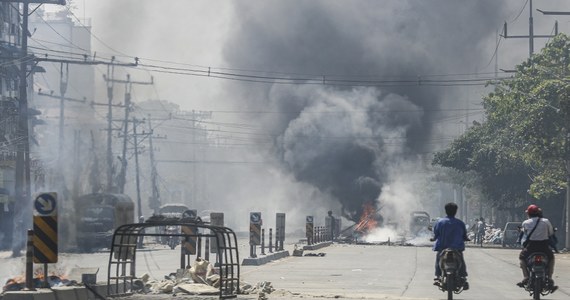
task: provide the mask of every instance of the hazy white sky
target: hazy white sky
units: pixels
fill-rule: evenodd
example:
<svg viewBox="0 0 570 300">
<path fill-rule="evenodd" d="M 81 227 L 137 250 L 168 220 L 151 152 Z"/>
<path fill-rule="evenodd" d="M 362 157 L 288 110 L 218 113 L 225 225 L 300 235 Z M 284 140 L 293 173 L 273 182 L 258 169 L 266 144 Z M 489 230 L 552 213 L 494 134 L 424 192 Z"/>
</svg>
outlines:
<svg viewBox="0 0 570 300">
<path fill-rule="evenodd" d="M 183 67 L 197 66 L 238 70 L 260 70 L 277 73 L 302 74 L 370 75 L 402 78 L 430 74 L 492 73 L 494 69 L 493 53 L 498 49 L 499 68 L 510 69 L 528 57 L 528 40 L 503 39 L 497 49 L 496 38 L 506 20 L 509 24 L 509 35 L 528 35 L 528 6 L 523 10 L 527 0 L 378 0 L 374 1 L 356 0 L 231 0 L 76 0 L 74 14 L 91 20 L 93 34 L 107 45 L 93 39 L 93 49 L 101 57 L 129 55 L 140 57 L 141 63 Z M 401 87 L 360 89 L 350 90 L 345 87 L 326 87 L 283 85 L 228 81 L 214 78 L 155 73 L 155 89 L 135 88 L 134 102 L 158 98 L 176 103 L 186 110 L 241 111 L 261 110 L 276 111 L 280 114 L 252 115 L 242 114 L 242 124 L 255 125 L 282 143 L 275 159 L 284 158 L 282 172 L 294 177 L 285 187 L 298 181 L 351 202 L 357 193 L 362 193 L 362 199 L 378 194 L 378 189 L 395 178 L 406 178 L 401 168 L 388 175 L 384 163 L 397 161 L 407 155 L 439 150 L 452 140 L 449 133 L 437 132 L 439 125 L 446 122 L 444 111 L 480 104 L 484 89 L 464 87 Z M 546 17 L 534 11 L 535 35 L 551 34 L 556 17 Z M 316 136 L 324 134 L 329 137 L 344 131 L 351 138 L 335 144 L 328 140 L 318 145 L 314 140 L 302 138 L 316 128 Z M 403 107 L 423 110 L 419 116 L 403 115 L 370 115 L 363 118 L 362 112 L 386 109 L 397 111 Z M 570 2 L 561 0 L 534 0 L 534 7 L 546 10 L 570 10 Z M 561 32 L 570 32 L 570 17 L 558 17 Z M 145 80 L 150 75 L 143 70 L 129 70 L 134 80 Z M 327 109 L 343 113 L 336 119 L 326 115 L 310 113 L 315 109 L 323 111 Z M 242 197 L 262 201 L 267 190 L 258 190 L 255 197 L 245 192 Z M 455 110 L 455 118 L 447 123 L 454 131 L 463 120 Z M 535 40 L 535 51 L 539 51 L 546 40 Z M 353 137 L 363 133 L 373 138 L 359 140 Z M 371 95 L 375 96 L 374 101 L 358 103 Z M 274 181 L 278 184 L 283 183 L 280 172 Z M 403 138 L 399 141 L 394 152 L 394 139 Z M 291 116 L 290 111 L 306 112 Z M 344 130 L 329 130 L 336 125 Z M 389 156 L 397 152 L 401 157 Z M 360 164 L 362 168 L 350 168 Z M 478 117 L 470 116 L 468 121 Z"/>
<path fill-rule="evenodd" d="M 222 52 L 232 50 L 226 48 L 230 32 L 242 24 L 241 19 L 253 17 L 247 11 L 240 11 L 241 6 L 235 3 L 258 3 L 252 6 L 267 6 L 280 1 L 236 0 L 232 1 L 216 0 L 172 0 L 166 1 L 144 0 L 73 0 L 77 17 L 91 19 L 94 34 L 115 50 L 133 56 L 141 57 L 143 62 L 151 63 L 143 58 L 177 62 L 196 66 L 228 67 Z M 157 90 L 160 97 L 180 104 L 185 109 L 222 109 L 231 102 L 214 100 L 229 97 L 223 93 L 224 82 L 216 79 L 162 74 L 155 74 L 157 81 Z M 528 35 L 528 7 L 521 11 L 527 0 L 500 0 L 506 7 L 503 16 L 490 21 L 496 30 L 502 30 L 503 21 L 509 21 L 509 34 Z M 528 52 L 528 40 L 502 40 L 499 50 L 499 63 L 501 68 L 508 69 L 525 58 Z M 551 32 L 555 18 L 560 19 L 560 29 L 567 32 L 570 27 L 570 17 L 546 17 L 534 11 L 535 34 L 547 34 Z M 481 47 L 482 54 L 478 72 L 493 71 L 493 63 L 487 66 L 495 48 L 495 33 L 490 31 L 486 46 Z M 357 14 L 362 12 L 355 9 L 367 2 L 382 6 L 391 7 L 388 3 L 394 3 L 399 1 L 382 0 L 384 1 L 355 1 L 358 5 L 349 5 L 350 1 L 327 1 L 332 6 L 347 6 L 346 14 Z M 533 0 L 534 8 L 546 10 L 570 10 L 570 2 L 561 0 Z M 94 39 L 92 48 L 102 55 L 119 55 Z M 270 17 L 258 26 L 274 27 Z M 432 32 L 446 36 L 446 27 Z M 544 43 L 536 40 L 536 51 Z M 243 65 L 239 68 L 248 69 L 254 66 Z M 446 2 L 433 0 L 434 5 Z M 481 22 L 490 22 L 482 15 Z M 456 36 L 447 35 L 447 39 L 456 39 Z M 397 17 L 398 10 L 390 13 Z M 414 24 L 415 20 L 410 19 L 408 24 Z M 286 0 L 285 2 L 295 3 L 295 0 Z M 282 11 L 283 16 L 287 16 L 288 12 Z M 142 98 L 147 95 L 137 95 Z M 298 1 L 299 5 L 305 1 Z M 234 61 L 231 66 L 236 67 Z"/>
</svg>

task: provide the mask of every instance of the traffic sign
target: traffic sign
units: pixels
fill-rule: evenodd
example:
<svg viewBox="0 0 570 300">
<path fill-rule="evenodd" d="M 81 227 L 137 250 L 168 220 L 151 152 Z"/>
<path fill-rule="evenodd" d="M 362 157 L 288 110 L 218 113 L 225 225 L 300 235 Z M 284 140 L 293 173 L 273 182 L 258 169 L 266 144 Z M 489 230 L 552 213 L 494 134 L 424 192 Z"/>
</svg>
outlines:
<svg viewBox="0 0 570 300">
<path fill-rule="evenodd" d="M 51 193 L 41 193 L 35 198 L 34 205 L 34 216 L 57 216 L 57 193 L 53 192 Z"/>
<path fill-rule="evenodd" d="M 34 250 L 34 263 L 57 263 L 58 259 L 58 233 L 57 210 L 57 193 L 53 192 L 48 193 L 41 193 L 36 196 L 34 202 L 33 230 L 34 232 L 33 244 Z"/>
<path fill-rule="evenodd" d="M 250 223 L 253 224 L 261 224 L 261 213 L 259 212 L 251 212 L 250 215 Z"/>
<path fill-rule="evenodd" d="M 313 223 L 313 216 L 307 216 L 306 218 L 306 222 L 309 223 Z"/>
</svg>

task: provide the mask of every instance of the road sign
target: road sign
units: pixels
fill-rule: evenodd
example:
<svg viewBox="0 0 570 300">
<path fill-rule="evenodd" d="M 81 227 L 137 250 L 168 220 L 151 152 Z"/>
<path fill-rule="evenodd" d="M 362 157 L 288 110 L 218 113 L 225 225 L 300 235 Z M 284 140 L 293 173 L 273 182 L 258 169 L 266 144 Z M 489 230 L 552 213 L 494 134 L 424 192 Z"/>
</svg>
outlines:
<svg viewBox="0 0 570 300">
<path fill-rule="evenodd" d="M 56 212 L 57 204 L 57 193 L 51 192 L 53 193 L 41 193 L 35 198 L 34 205 L 34 216 L 57 216 L 57 210 Z"/>
<path fill-rule="evenodd" d="M 307 216 L 306 219 L 306 223 L 313 223 L 313 216 Z"/>
<path fill-rule="evenodd" d="M 57 193 L 40 193 L 35 197 L 34 206 L 33 226 L 34 234 L 33 242 L 34 250 L 34 263 L 57 263 L 58 259 L 58 234 L 57 211 Z"/>
<path fill-rule="evenodd" d="M 250 223 L 253 224 L 261 224 L 261 213 L 259 212 L 251 212 L 250 215 Z"/>
<path fill-rule="evenodd" d="M 261 227 L 262 221 L 260 212 L 251 212 L 250 215 L 250 245 L 260 245 L 261 243 Z"/>
</svg>

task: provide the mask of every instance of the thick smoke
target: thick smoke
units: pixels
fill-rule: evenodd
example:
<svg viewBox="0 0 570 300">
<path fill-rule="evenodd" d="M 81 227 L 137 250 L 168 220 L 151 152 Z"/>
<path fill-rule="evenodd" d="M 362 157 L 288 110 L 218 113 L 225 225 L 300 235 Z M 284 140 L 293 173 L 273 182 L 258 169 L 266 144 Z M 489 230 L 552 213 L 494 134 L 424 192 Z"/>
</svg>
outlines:
<svg viewBox="0 0 570 300">
<path fill-rule="evenodd" d="M 415 77 L 424 74 L 472 73 L 482 62 L 480 45 L 493 38 L 504 5 L 496 1 L 352 1 L 348 3 L 340 1 L 233 1 L 236 26 L 230 31 L 230 38 L 224 47 L 225 58 L 233 68 L 240 68 L 326 76 L 342 74 L 354 80 L 358 75 L 387 79 Z M 264 127 L 280 133 L 276 153 L 298 181 L 309 183 L 341 202 L 344 215 L 355 222 L 359 219 L 363 203 L 377 200 L 386 184 L 400 178 L 403 171 L 395 167 L 403 161 L 416 161 L 421 153 L 432 150 L 430 142 L 434 120 L 442 107 L 459 108 L 453 91 L 432 87 L 386 87 L 362 88 L 308 85 L 304 86 L 278 85 L 267 86 L 243 84 L 236 88 L 236 95 L 242 95 L 245 107 L 280 111 L 278 117 L 272 115 L 260 120 Z"/>
</svg>

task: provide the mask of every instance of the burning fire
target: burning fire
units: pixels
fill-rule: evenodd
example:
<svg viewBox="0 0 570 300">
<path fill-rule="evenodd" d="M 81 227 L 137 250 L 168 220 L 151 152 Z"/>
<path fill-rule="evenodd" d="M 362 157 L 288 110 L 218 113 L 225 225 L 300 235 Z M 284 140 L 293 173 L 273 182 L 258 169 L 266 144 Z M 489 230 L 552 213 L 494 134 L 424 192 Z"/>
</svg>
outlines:
<svg viewBox="0 0 570 300">
<path fill-rule="evenodd" d="M 364 233 L 368 233 L 378 226 L 378 223 L 376 218 L 376 214 L 377 210 L 374 205 L 370 202 L 366 202 L 363 206 L 363 212 L 359 221 L 355 227 L 355 231 Z"/>
<path fill-rule="evenodd" d="M 2 290 L 5 291 L 15 291 L 24 290 L 26 281 L 25 275 L 19 275 L 8 279 L 4 286 Z M 48 282 L 50 286 L 62 286 L 72 285 L 76 283 L 75 281 L 71 281 L 67 279 L 65 275 L 58 275 L 53 272 L 48 276 Z M 33 276 L 34 286 L 37 287 L 41 287 L 44 281 L 44 277 L 43 270 L 39 269 L 36 269 Z"/>
</svg>

